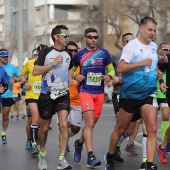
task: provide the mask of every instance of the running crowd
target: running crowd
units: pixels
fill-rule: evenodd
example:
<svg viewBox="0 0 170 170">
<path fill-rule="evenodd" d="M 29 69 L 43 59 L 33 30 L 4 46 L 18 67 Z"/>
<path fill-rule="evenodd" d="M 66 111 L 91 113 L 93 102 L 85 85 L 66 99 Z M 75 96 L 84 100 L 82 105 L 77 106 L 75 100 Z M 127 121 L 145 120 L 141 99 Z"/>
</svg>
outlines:
<svg viewBox="0 0 170 170">
<path fill-rule="evenodd" d="M 138 155 L 134 143 L 140 124 L 142 124 L 143 135 L 142 142 L 142 162 L 139 170 L 158 170 L 157 165 L 153 163 L 155 150 L 158 154 L 158 159 L 163 163 L 167 163 L 167 154 L 170 150 L 170 129 L 169 122 L 170 90 L 170 79 L 168 79 L 170 74 L 170 44 L 166 42 L 162 42 L 158 47 L 154 41 L 157 23 L 152 17 L 145 17 L 140 21 L 139 28 L 139 36 L 135 38 L 132 33 L 125 33 L 122 37 L 123 50 L 115 54 L 111 57 L 108 51 L 98 46 L 98 31 L 94 28 L 87 28 L 84 32 L 85 49 L 81 49 L 74 41 L 69 41 L 69 34 L 67 26 L 63 25 L 58 25 L 53 28 L 51 32 L 51 37 L 54 44 L 50 47 L 44 44 L 40 44 L 32 52 L 32 57 L 24 66 L 21 72 L 13 65 L 8 62 L 9 52 L 5 49 L 0 49 L 0 105 L 2 105 L 2 133 L 1 131 L 2 144 L 7 144 L 7 137 L 6 133 L 9 122 L 9 113 L 15 101 L 16 106 L 17 97 L 20 92 L 15 92 L 17 96 L 12 94 L 13 84 L 20 83 L 16 86 L 22 88 L 25 92 L 26 112 L 23 117 L 27 114 L 26 132 L 27 136 L 26 149 L 29 150 L 31 155 L 38 155 L 39 159 L 38 166 L 38 170 L 48 170 L 47 162 L 46 143 L 53 115 L 57 113 L 57 124 L 59 128 L 58 139 L 59 155 L 57 169 L 72 169 L 72 165 L 66 160 L 66 154 L 70 152 L 69 143 L 69 138 L 75 135 L 82 129 L 80 137 L 74 141 L 74 148 L 73 158 L 75 162 L 80 162 L 84 142 L 87 150 L 87 167 L 92 168 L 101 165 L 101 161 L 97 159 L 93 151 L 93 130 L 100 117 L 104 101 L 104 84 L 107 83 L 114 88 L 112 95 L 113 106 L 116 116 L 116 124 L 110 138 L 108 150 L 104 156 L 105 166 L 105 170 L 116 170 L 116 161 L 125 162 L 121 155 L 121 145 L 124 140 L 129 137 L 125 150 L 133 155 Z M 161 109 L 162 119 L 161 128 L 162 140 L 162 144 L 156 146 L 157 120 L 158 109 Z M 85 124 L 82 128 L 82 120 L 83 116 L 85 120 Z M 17 112 L 17 118 L 19 118 L 19 112 Z"/>
</svg>

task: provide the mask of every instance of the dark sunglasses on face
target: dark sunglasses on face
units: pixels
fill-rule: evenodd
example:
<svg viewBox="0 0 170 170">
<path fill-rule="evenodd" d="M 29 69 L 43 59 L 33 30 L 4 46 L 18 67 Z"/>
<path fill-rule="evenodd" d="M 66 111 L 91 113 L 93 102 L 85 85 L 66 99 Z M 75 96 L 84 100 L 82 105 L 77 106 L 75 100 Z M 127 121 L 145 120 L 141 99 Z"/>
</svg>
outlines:
<svg viewBox="0 0 170 170">
<path fill-rule="evenodd" d="M 166 48 L 162 48 L 162 50 L 166 52 L 170 52 L 170 49 Z"/>
<path fill-rule="evenodd" d="M 69 38 L 69 35 L 65 34 L 57 34 L 55 35 L 62 36 L 64 38 Z"/>
<path fill-rule="evenodd" d="M 6 58 L 7 57 L 8 59 L 8 56 L 0 56 L 2 58 Z"/>
<path fill-rule="evenodd" d="M 75 52 L 75 53 L 79 50 L 75 49 L 67 49 L 71 52 Z"/>
<path fill-rule="evenodd" d="M 131 41 L 130 39 L 128 40 L 123 41 L 127 43 Z"/>
<path fill-rule="evenodd" d="M 98 36 L 92 36 L 88 35 L 90 36 L 85 36 L 89 39 L 93 39 L 93 37 L 96 41 L 98 38 Z"/>
</svg>

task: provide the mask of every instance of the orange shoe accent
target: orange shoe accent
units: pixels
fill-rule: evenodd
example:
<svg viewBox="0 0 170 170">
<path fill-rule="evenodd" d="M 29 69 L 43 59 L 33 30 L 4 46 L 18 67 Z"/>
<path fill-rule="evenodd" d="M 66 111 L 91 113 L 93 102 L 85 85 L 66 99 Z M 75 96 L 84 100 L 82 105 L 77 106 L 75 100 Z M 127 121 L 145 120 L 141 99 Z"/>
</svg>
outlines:
<svg viewBox="0 0 170 170">
<path fill-rule="evenodd" d="M 167 162 L 167 154 L 166 149 L 163 149 L 163 150 L 159 148 L 159 144 L 157 147 L 156 145 L 156 149 L 158 156 L 158 160 L 163 163 L 166 164 Z"/>
</svg>

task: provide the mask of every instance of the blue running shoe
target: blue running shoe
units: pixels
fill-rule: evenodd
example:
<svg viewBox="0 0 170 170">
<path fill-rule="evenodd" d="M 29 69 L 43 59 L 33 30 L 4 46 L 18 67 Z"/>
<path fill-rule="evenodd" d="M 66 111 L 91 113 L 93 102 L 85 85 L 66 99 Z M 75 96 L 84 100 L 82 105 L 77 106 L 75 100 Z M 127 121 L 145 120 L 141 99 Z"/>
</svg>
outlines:
<svg viewBox="0 0 170 170">
<path fill-rule="evenodd" d="M 113 158 L 109 158 L 108 155 L 108 153 L 104 155 L 104 160 L 106 165 L 105 166 L 105 170 L 115 170 L 115 166 L 116 167 L 114 156 Z"/>
<path fill-rule="evenodd" d="M 65 153 L 65 155 L 69 153 L 70 151 L 69 145 L 67 145 Z"/>
<path fill-rule="evenodd" d="M 170 143 L 168 143 L 168 145 L 166 147 L 166 152 L 170 152 Z"/>
<path fill-rule="evenodd" d="M 73 153 L 73 158 L 75 162 L 80 162 L 81 158 L 81 152 L 83 148 L 84 147 L 79 147 L 78 145 L 78 141 L 81 141 L 79 139 L 75 139 L 74 143 L 75 149 L 75 151 Z"/>
<path fill-rule="evenodd" d="M 31 141 L 29 140 L 27 140 L 26 147 L 25 148 L 26 150 L 30 150 L 31 145 Z"/>
<path fill-rule="evenodd" d="M 2 135 L 4 136 L 1 136 L 2 140 L 2 144 L 7 144 L 7 140 L 6 135 Z"/>
<path fill-rule="evenodd" d="M 87 167 L 91 168 L 101 165 L 101 161 L 97 160 L 94 154 L 93 154 L 89 157 L 88 158 L 87 163 Z"/>
</svg>

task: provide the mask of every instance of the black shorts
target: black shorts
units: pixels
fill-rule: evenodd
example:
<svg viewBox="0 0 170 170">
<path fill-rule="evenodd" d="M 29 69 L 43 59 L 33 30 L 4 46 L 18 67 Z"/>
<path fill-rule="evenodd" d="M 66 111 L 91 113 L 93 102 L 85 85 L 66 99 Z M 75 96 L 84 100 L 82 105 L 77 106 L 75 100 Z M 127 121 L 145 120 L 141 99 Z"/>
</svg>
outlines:
<svg viewBox="0 0 170 170">
<path fill-rule="evenodd" d="M 21 92 L 22 96 L 25 96 L 27 94 L 25 93 L 27 92 L 23 91 Z"/>
<path fill-rule="evenodd" d="M 168 100 L 166 99 L 161 98 L 157 98 L 158 106 L 162 103 L 168 103 Z"/>
<path fill-rule="evenodd" d="M 67 95 L 60 97 L 54 100 L 50 98 L 50 94 L 43 94 L 41 93 L 39 97 L 38 104 L 39 113 L 41 118 L 47 120 L 51 118 L 55 113 L 61 111 L 61 110 L 65 110 L 69 112 L 70 108 L 70 96 L 68 92 Z"/>
<path fill-rule="evenodd" d="M 12 107 L 10 106 L 14 105 L 14 101 L 13 98 L 2 98 L 2 106 L 8 107 Z"/>
<path fill-rule="evenodd" d="M 126 111 L 126 112 L 135 114 L 136 113 L 140 112 L 140 109 L 143 105 L 148 104 L 153 105 L 153 100 L 154 98 L 149 96 L 148 98 L 147 96 L 147 98 L 143 100 L 129 99 L 120 99 L 120 108 L 121 108 Z"/>
<path fill-rule="evenodd" d="M 38 100 L 36 99 L 27 99 L 25 100 L 26 104 L 31 103 L 38 103 Z"/>
<path fill-rule="evenodd" d="M 22 101 L 21 100 L 21 96 L 18 92 L 18 96 L 17 97 L 13 97 L 14 102 Z"/>
<path fill-rule="evenodd" d="M 112 100 L 113 106 L 115 113 L 116 114 L 119 110 L 119 93 L 114 93 L 113 91 L 112 96 Z"/>
</svg>

